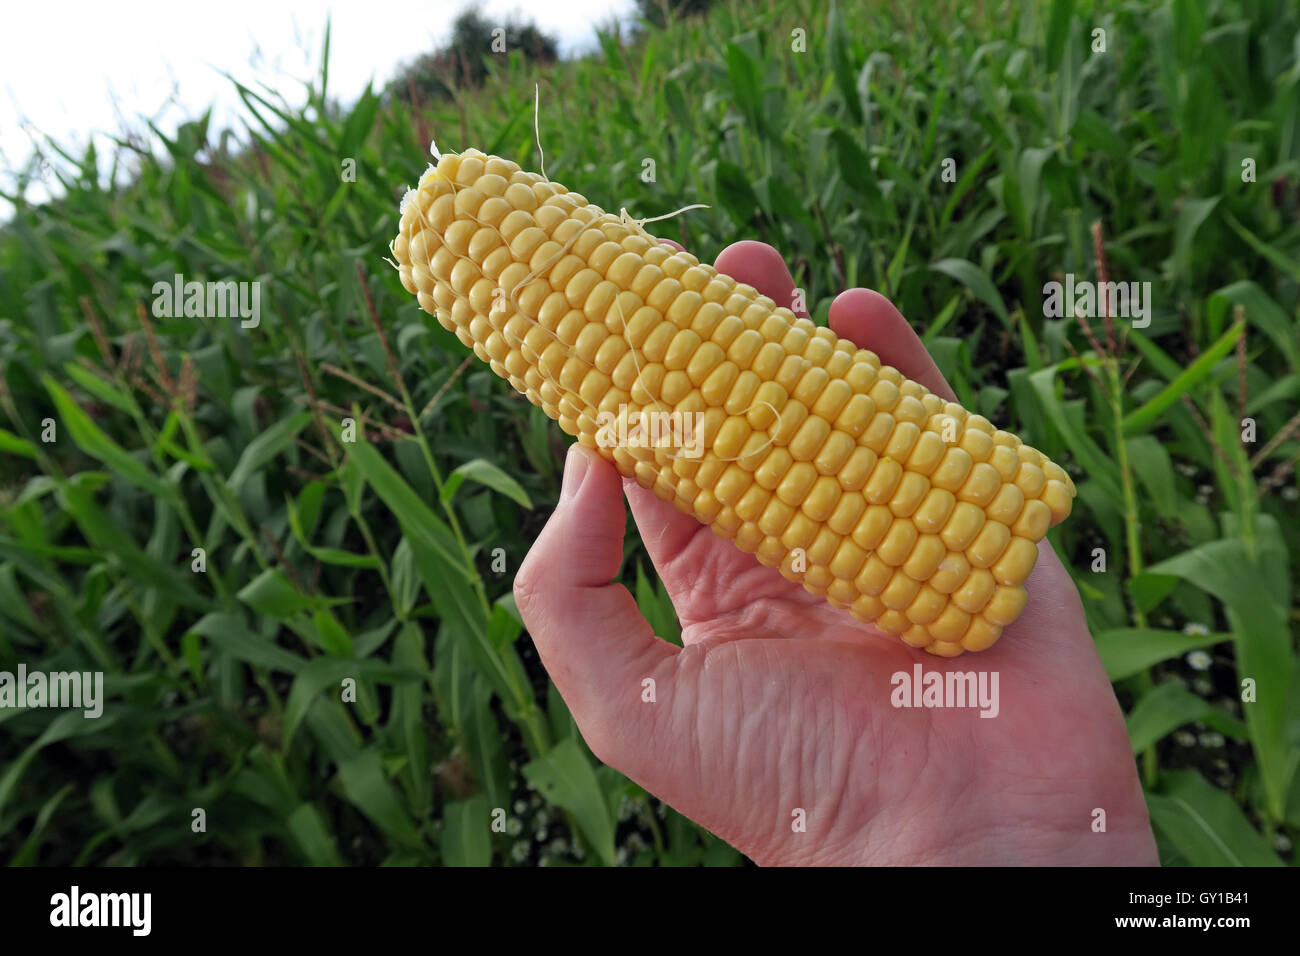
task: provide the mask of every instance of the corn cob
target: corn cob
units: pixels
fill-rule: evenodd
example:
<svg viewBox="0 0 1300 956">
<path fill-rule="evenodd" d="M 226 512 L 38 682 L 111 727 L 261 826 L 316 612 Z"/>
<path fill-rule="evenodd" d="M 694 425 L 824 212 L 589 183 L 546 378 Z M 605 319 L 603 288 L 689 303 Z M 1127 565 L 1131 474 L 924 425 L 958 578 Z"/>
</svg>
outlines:
<svg viewBox="0 0 1300 956">
<path fill-rule="evenodd" d="M 606 213 L 583 197 L 507 160 L 474 150 L 442 156 L 403 201 L 399 234 L 391 245 L 403 285 L 429 313 L 565 430 L 642 485 L 805 588 L 912 646 L 946 657 L 988 648 L 1022 611 L 1039 539 L 1069 512 L 1076 488 L 1064 470 L 1017 437 L 937 396 L 862 349 L 684 253 L 659 244 L 634 221 Z M 616 415 L 621 427 L 664 410 L 694 416 L 701 422 L 703 456 L 692 457 L 670 447 L 630 444 L 612 447 L 598 436 L 603 422 Z"/>
</svg>

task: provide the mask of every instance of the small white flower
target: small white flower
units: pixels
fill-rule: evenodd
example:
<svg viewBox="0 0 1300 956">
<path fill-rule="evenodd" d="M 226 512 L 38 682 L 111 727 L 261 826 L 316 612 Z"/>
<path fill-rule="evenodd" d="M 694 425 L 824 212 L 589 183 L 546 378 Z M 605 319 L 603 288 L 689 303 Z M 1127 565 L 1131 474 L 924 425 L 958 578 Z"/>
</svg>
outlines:
<svg viewBox="0 0 1300 956">
<path fill-rule="evenodd" d="M 1300 496 L 1300 491 L 1294 485 L 1290 485 L 1282 489 L 1281 496 L 1288 501 L 1296 501 Z"/>
<path fill-rule="evenodd" d="M 513 817 L 508 820 L 506 831 L 509 836 L 516 837 L 522 833 L 523 829 L 522 821 L 518 817 Z"/>
<path fill-rule="evenodd" d="M 527 859 L 529 852 L 528 844 L 524 842 L 517 842 L 512 846 L 511 855 L 515 862 L 522 862 Z"/>
<path fill-rule="evenodd" d="M 1225 739 L 1221 733 L 1211 731 L 1200 734 L 1199 739 L 1201 746 L 1213 749 L 1224 746 Z"/>
<path fill-rule="evenodd" d="M 1208 695 L 1213 691 L 1213 686 L 1207 678 L 1203 677 L 1199 677 L 1191 683 L 1193 690 L 1198 694 L 1204 696 Z"/>
<path fill-rule="evenodd" d="M 1274 835 L 1274 845 L 1276 850 L 1280 853 L 1284 854 L 1289 852 L 1292 848 L 1292 844 L 1289 838 L 1283 833 L 1279 832 Z"/>
<path fill-rule="evenodd" d="M 1186 660 L 1189 666 L 1197 671 L 1204 671 L 1208 670 L 1212 662 L 1210 655 L 1203 650 L 1198 649 L 1191 652 L 1186 656 Z"/>
<path fill-rule="evenodd" d="M 1186 730 L 1180 730 L 1174 734 L 1174 740 L 1177 745 L 1186 747 L 1195 745 L 1196 741 L 1196 736 Z"/>
<path fill-rule="evenodd" d="M 1199 623 L 1187 623 L 1182 630 L 1182 634 L 1190 636 L 1207 635 L 1210 633 L 1209 629 L 1206 625 Z"/>
<path fill-rule="evenodd" d="M 527 804 L 521 799 L 515 801 L 513 807 L 515 814 L 521 815 L 525 813 L 527 809 Z"/>
</svg>

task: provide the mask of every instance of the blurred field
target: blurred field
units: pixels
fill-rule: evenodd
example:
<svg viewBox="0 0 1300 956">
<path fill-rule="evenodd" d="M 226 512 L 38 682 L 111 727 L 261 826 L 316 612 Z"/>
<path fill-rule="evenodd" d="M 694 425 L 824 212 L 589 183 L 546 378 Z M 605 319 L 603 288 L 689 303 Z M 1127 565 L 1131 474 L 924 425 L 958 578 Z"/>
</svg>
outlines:
<svg viewBox="0 0 1300 956">
<path fill-rule="evenodd" d="M 822 3 L 767 0 L 731 4 L 628 40 L 604 35 L 599 56 L 537 69 L 517 53 L 485 54 L 484 86 L 409 102 L 372 93 L 340 108 L 322 70 L 306 109 L 293 110 L 272 91 L 241 88 L 252 149 L 195 121 L 152 152 L 125 142 L 115 159 L 136 173 L 130 187 L 108 188 L 92 155 L 63 157 L 67 196 L 42 207 L 20 200 L 0 244 L 0 670 L 104 670 L 109 703 L 98 721 L 59 711 L 0 709 L 0 858 L 17 864 L 533 864 L 738 865 L 741 856 L 592 758 L 522 633 L 510 595 L 512 577 L 557 496 L 565 436 L 415 305 L 385 261 L 402 193 L 424 170 L 431 138 L 445 151 L 474 146 L 535 168 L 533 84 L 539 82 L 547 173 L 603 207 L 649 217 L 699 202 L 711 205 L 656 226 L 706 261 L 738 238 L 761 238 L 783 251 L 819 323 L 839 289 L 866 285 L 888 295 L 921 333 L 963 403 L 1067 465 L 1080 490 L 1074 516 L 1051 536 L 1079 586 L 1096 641 L 1126 712 L 1164 861 L 1188 865 L 1289 864 L 1300 825 L 1300 696 L 1294 596 L 1300 391 L 1300 10 L 1282 0 L 1076 3 Z M 1151 284 L 1152 308 L 1146 328 L 1044 317 L 1045 283 L 1098 278 L 1097 223 L 1111 280 Z M 153 315 L 154 285 L 185 279 L 261 283 L 260 320 Z M 676 620 L 633 531 L 623 574 L 658 633 L 674 636 Z M 344 416 L 366 422 L 360 443 L 339 441 Z M 482 825 L 499 806 L 511 820 L 504 834 Z M 340 681 L 356 679 L 356 703 L 339 701 Z"/>
</svg>

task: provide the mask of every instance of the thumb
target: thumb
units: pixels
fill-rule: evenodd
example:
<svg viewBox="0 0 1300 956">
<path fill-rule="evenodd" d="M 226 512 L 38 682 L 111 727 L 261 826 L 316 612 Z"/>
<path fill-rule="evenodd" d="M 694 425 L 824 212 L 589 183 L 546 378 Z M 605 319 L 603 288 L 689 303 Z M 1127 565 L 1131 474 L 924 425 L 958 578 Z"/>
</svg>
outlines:
<svg viewBox="0 0 1300 956">
<path fill-rule="evenodd" d="M 615 468 L 593 451 L 577 443 L 569 447 L 559 504 L 517 573 L 514 585 L 517 606 L 542 660 L 589 745 L 602 761 L 615 766 L 625 762 L 630 749 L 639 746 L 635 725 L 643 719 L 640 703 L 642 680 L 662 673 L 680 649 L 656 637 L 625 586 L 611 582 L 622 566 L 625 517 L 621 477 Z"/>
</svg>

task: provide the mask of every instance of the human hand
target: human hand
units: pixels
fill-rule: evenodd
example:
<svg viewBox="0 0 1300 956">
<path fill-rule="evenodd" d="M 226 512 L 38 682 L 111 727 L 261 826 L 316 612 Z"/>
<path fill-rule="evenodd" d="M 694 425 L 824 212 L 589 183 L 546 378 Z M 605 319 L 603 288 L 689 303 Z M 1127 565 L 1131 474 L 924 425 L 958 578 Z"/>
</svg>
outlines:
<svg viewBox="0 0 1300 956">
<path fill-rule="evenodd" d="M 975 864 L 1156 865 L 1156 849 L 1123 717 L 1089 634 L 1076 588 L 1046 538 L 1029 580 L 1027 607 L 990 650 L 950 659 L 925 654 L 829 605 L 619 473 L 612 464 L 576 443 L 569 450 L 560 502 L 515 578 L 516 602 L 541 658 L 596 756 L 761 864 Z M 945 399 L 956 399 L 917 336 L 888 300 L 865 288 L 838 295 L 830 310 L 830 327 Z M 895 708 L 891 676 L 919 664 L 926 673 L 985 671 L 998 674 L 998 713 L 985 720 L 976 709 Z M 623 558 L 624 495 L 682 624 L 683 648 L 656 638 L 625 586 L 611 583 Z M 780 303 L 791 302 L 794 283 L 778 252 L 759 242 L 740 242 L 723 251 L 715 267 Z M 642 702 L 644 680 L 654 679 L 655 702 Z M 1106 832 L 1093 832 L 1095 809 L 1105 811 Z M 793 826 L 802 809 L 805 830 Z"/>
</svg>

